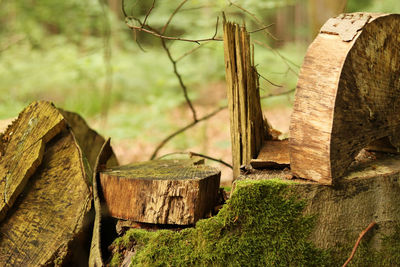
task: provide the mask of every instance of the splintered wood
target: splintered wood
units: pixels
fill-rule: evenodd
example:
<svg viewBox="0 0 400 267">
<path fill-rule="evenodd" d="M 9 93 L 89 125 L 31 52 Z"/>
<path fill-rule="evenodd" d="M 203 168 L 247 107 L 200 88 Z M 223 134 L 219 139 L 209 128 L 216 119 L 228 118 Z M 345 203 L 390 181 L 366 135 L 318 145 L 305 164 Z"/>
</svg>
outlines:
<svg viewBox="0 0 400 267">
<path fill-rule="evenodd" d="M 400 38 L 400 15 L 391 14 L 356 13 L 342 15 L 328 21 L 309 48 L 300 73 L 295 100 L 290 129 L 290 147 L 291 167 L 292 171 L 296 176 L 317 181 L 324 184 L 331 184 L 345 173 L 357 154 L 364 148 L 376 140 L 383 138 L 388 139 L 393 151 L 400 149 L 400 52 L 399 48 Z M 374 144 L 374 150 L 380 150 L 378 142 Z M 380 149 L 388 150 L 387 146 Z"/>
<path fill-rule="evenodd" d="M 258 79 L 258 75 L 254 66 L 253 52 L 250 49 L 250 38 L 244 27 L 240 27 L 239 25 L 224 21 L 224 48 L 228 103 L 230 114 L 231 141 L 232 145 L 233 177 L 236 178 L 240 173 L 240 166 L 250 164 L 251 159 L 256 158 L 262 146 L 264 139 L 269 131 L 267 130 L 268 124 L 264 125 L 263 116 L 261 108 Z"/>
<path fill-rule="evenodd" d="M 103 195 L 110 213 L 114 217 L 127 220 L 149 223 L 186 225 L 193 224 L 198 220 L 202 218 L 216 205 L 220 180 L 220 171 L 214 168 L 200 164 L 195 160 L 157 160 L 133 164 L 105 170 L 100 173 L 100 181 Z"/>
</svg>

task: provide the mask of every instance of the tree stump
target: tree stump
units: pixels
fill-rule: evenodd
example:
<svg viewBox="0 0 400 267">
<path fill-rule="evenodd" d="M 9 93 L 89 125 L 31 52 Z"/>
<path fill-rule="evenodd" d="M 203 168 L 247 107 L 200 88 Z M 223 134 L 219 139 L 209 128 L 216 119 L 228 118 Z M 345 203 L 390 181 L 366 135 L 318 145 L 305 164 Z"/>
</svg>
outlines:
<svg viewBox="0 0 400 267">
<path fill-rule="evenodd" d="M 333 186 L 326 186 L 313 181 L 298 179 L 285 180 L 286 171 L 268 170 L 260 171 L 254 170 L 251 174 L 239 176 L 238 180 L 250 179 L 254 180 L 277 179 L 287 182 L 293 195 L 307 203 L 304 214 L 315 216 L 316 222 L 310 237 L 314 244 L 319 248 L 332 250 L 342 256 L 348 257 L 360 233 L 372 222 L 376 222 L 377 225 L 366 240 L 369 247 L 377 250 L 381 249 L 383 237 L 392 235 L 400 225 L 400 208 L 398 204 L 400 200 L 400 156 L 381 153 L 368 153 L 353 163 L 348 173 Z"/>
<path fill-rule="evenodd" d="M 158 160 L 122 166 L 105 170 L 100 172 L 100 182 L 103 195 L 111 216 L 122 219 L 146 223 L 186 225 L 193 224 L 198 220 L 202 218 L 216 205 L 220 180 L 220 171 L 214 168 L 199 163 L 198 160 L 190 159 L 192 160 Z"/>
<path fill-rule="evenodd" d="M 344 174 L 357 154 L 364 148 L 376 140 L 383 138 L 388 138 L 391 144 L 398 150 L 400 146 L 400 125 L 399 121 L 400 103 L 400 52 L 399 48 L 400 24 L 400 15 L 390 14 L 356 13 L 352 14 L 343 14 L 327 21 L 314 41 L 309 47 L 300 73 L 290 127 L 290 153 L 291 169 L 296 176 L 313 180 L 325 184 L 331 184 Z"/>
</svg>

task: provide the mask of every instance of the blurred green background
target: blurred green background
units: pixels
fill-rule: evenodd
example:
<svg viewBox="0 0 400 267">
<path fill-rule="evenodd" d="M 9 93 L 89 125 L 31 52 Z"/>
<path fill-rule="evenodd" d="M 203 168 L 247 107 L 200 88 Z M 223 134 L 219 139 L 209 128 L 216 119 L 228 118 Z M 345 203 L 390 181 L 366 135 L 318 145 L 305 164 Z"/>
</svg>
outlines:
<svg viewBox="0 0 400 267">
<path fill-rule="evenodd" d="M 44 99 L 52 101 L 58 106 L 79 113 L 101 134 L 112 137 L 115 145 L 126 162 L 145 159 L 159 142 L 168 134 L 191 121 L 191 114 L 185 103 L 181 88 L 159 39 L 142 32 L 135 33 L 126 26 L 121 7 L 121 0 L 0 0 L 0 119 L 15 117 L 26 105 L 35 100 Z M 255 60 L 260 74 L 283 87 L 276 87 L 261 79 L 261 95 L 288 90 L 295 87 L 299 69 L 307 47 L 324 21 L 328 18 L 344 11 L 400 12 L 400 1 L 396 0 L 256 0 L 235 0 L 234 3 L 244 8 L 261 19 L 264 25 L 273 24 L 269 29 L 276 39 L 261 32 L 252 34 L 252 38 L 266 45 L 255 44 Z M 182 76 L 200 116 L 225 103 L 223 42 L 214 41 L 203 44 L 201 48 L 178 61 L 178 69 Z M 224 0 L 189 0 L 171 22 L 166 35 L 195 39 L 212 37 L 216 19 L 223 11 L 229 19 L 246 24 L 249 31 L 261 28 L 248 14 Z M 193 150 L 216 155 L 229 161 L 230 138 L 227 114 L 222 114 L 219 120 L 203 123 L 190 132 L 180 135 L 169 144 L 164 152 L 179 150 Z M 181 1 L 157 1 L 147 21 L 153 27 L 160 29 Z M 281 114 L 289 114 L 293 95 L 278 97 L 263 101 L 265 110 L 272 109 Z M 143 20 L 153 1 L 125 0 L 125 12 Z M 197 46 L 195 43 L 168 41 L 172 56 L 176 59 Z M 288 121 L 288 115 L 275 119 Z M 145 52 L 140 49 L 135 40 L 139 41 Z M 217 34 L 221 37 L 221 24 Z M 106 52 L 111 51 L 110 58 Z"/>
</svg>

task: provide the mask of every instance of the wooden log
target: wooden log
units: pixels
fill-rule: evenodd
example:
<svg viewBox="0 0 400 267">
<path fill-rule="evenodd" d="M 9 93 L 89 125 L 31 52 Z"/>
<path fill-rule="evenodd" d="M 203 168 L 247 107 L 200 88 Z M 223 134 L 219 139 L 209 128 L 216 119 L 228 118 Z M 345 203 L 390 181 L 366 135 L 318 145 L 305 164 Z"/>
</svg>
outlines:
<svg viewBox="0 0 400 267">
<path fill-rule="evenodd" d="M 220 180 L 220 170 L 200 164 L 195 164 L 197 160 L 192 159 L 190 160 L 158 160 L 122 166 L 105 170 L 100 172 L 100 181 L 103 195 L 109 211 L 112 216 L 121 219 L 147 223 L 184 225 L 193 224 L 198 220 L 202 218 L 216 205 Z"/>
<path fill-rule="evenodd" d="M 227 90 L 228 105 L 230 113 L 230 121 L 232 152 L 233 172 L 234 179 L 239 175 L 241 166 L 250 164 L 251 159 L 256 158 L 263 144 L 264 139 L 268 136 L 268 123 L 264 123 L 260 100 L 258 75 L 254 63 L 254 51 L 250 51 L 250 37 L 245 28 L 233 23 L 224 21 L 224 47 Z"/>
<path fill-rule="evenodd" d="M 336 18 L 328 20 L 308 50 L 300 73 L 290 127 L 290 147 L 291 169 L 296 176 L 313 180 L 325 184 L 333 184 L 344 174 L 357 154 L 364 148 L 374 141 L 385 137 L 389 138 L 391 145 L 398 149 L 400 148 L 400 125 L 399 121 L 400 103 L 400 52 L 398 48 L 400 32 L 400 15 L 388 14 L 355 13 L 351 14 L 343 14 Z"/>
<path fill-rule="evenodd" d="M 0 266 L 28 266 L 61 265 L 77 266 L 87 259 L 89 250 L 84 245 L 89 236 L 87 236 L 89 224 L 88 217 L 91 206 L 92 195 L 89 187 L 88 170 L 84 165 L 81 151 L 70 130 L 64 130 L 61 134 L 51 140 L 46 147 L 41 165 L 32 176 L 19 197 L 0 226 Z M 45 123 L 46 119 L 38 123 Z"/>
<path fill-rule="evenodd" d="M 29 179 L 36 170 L 42 161 L 45 145 L 49 141 L 57 134 L 61 132 L 65 127 L 65 121 L 63 117 L 51 103 L 42 101 L 32 103 L 20 113 L 19 117 L 10 125 L 4 133 L 0 135 L 0 222 L 3 220 L 7 212 L 24 188 Z"/>
<path fill-rule="evenodd" d="M 291 189 L 292 194 L 307 203 L 304 213 L 315 217 L 316 221 L 310 238 L 317 247 L 332 250 L 336 253 L 344 253 L 347 258 L 352 248 L 359 235 L 371 222 L 375 221 L 378 227 L 373 232 L 372 236 L 368 241 L 368 245 L 373 248 L 379 250 L 382 244 L 382 237 L 392 234 L 400 223 L 400 208 L 398 204 L 400 200 L 400 156 L 382 153 L 378 153 L 371 157 L 362 157 L 351 165 L 348 173 L 333 186 L 326 186 L 313 181 L 300 179 L 285 180 L 287 171 L 256 171 L 247 175 L 241 175 L 237 180 L 248 179 L 260 180 L 265 179 L 279 179 L 286 182 Z"/>
</svg>

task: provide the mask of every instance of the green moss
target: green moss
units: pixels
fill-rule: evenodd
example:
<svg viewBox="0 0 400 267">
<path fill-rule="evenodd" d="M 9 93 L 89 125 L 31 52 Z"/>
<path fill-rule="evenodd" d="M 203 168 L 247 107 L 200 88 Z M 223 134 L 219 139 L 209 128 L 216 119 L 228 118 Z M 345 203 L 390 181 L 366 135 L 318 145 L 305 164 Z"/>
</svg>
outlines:
<svg viewBox="0 0 400 267">
<path fill-rule="evenodd" d="M 300 201 L 291 193 L 287 184 L 277 180 L 269 180 L 267 181 L 239 181 L 230 200 L 220 211 L 218 215 L 209 219 L 199 221 L 194 228 L 186 229 L 178 232 L 167 230 L 152 232 L 134 229 L 127 232 L 125 236 L 115 241 L 116 247 L 134 243 L 137 253 L 133 260 L 133 266 L 220 266 L 224 265 L 233 266 L 328 266 L 330 261 L 329 254 L 316 248 L 307 240 L 314 222 L 313 218 L 302 214 L 306 203 Z"/>
</svg>

